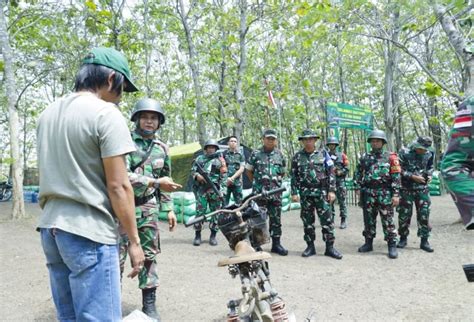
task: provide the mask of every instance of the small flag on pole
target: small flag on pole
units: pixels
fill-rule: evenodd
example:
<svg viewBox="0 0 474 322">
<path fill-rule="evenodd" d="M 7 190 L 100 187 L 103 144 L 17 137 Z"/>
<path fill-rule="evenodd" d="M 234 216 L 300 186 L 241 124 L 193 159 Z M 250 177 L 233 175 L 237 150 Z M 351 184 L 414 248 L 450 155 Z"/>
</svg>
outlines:
<svg viewBox="0 0 474 322">
<path fill-rule="evenodd" d="M 276 106 L 271 89 L 270 88 L 268 85 L 268 83 L 267 79 L 264 79 L 264 84 L 266 85 L 267 89 L 267 94 L 269 102 L 271 107 L 276 108 Z"/>
</svg>

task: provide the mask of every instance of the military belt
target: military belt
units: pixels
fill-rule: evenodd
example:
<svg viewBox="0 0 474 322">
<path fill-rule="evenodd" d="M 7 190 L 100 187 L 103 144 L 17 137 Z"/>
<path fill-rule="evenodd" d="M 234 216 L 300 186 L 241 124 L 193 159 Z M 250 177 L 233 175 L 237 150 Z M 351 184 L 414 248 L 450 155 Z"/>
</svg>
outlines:
<svg viewBox="0 0 474 322">
<path fill-rule="evenodd" d="M 147 203 L 149 201 L 154 198 L 155 195 L 153 194 L 150 195 L 141 197 L 136 197 L 135 195 L 135 206 L 140 206 Z"/>
</svg>

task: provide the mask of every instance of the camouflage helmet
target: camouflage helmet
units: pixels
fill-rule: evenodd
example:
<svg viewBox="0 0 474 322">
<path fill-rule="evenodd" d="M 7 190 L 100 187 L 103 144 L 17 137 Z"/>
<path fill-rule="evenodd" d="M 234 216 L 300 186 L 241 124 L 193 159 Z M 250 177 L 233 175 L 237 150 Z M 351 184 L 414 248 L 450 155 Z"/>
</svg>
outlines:
<svg viewBox="0 0 474 322">
<path fill-rule="evenodd" d="M 327 141 L 326 146 L 331 145 L 329 144 L 333 144 L 337 146 L 339 145 L 339 141 L 336 137 L 332 136 L 333 137 L 329 137 Z"/>
<path fill-rule="evenodd" d="M 298 138 L 299 141 L 304 139 L 307 138 L 314 138 L 319 139 L 320 137 L 316 132 L 310 129 L 307 129 L 303 130 L 301 135 Z"/>
<path fill-rule="evenodd" d="M 381 130 L 376 129 L 372 131 L 371 131 L 367 139 L 367 143 L 370 143 L 370 140 L 373 139 L 379 139 L 383 140 L 386 145 L 387 141 L 387 140 L 385 132 Z"/>
<path fill-rule="evenodd" d="M 159 102 L 153 99 L 149 98 L 143 98 L 138 101 L 135 105 L 131 115 L 131 121 L 133 122 L 137 121 L 140 112 L 153 112 L 158 113 L 160 121 L 160 126 L 164 124 L 165 122 L 165 115 L 163 110 Z"/>
<path fill-rule="evenodd" d="M 414 149 L 418 148 L 421 149 L 428 150 L 431 148 L 432 144 L 432 138 L 428 136 L 421 136 L 417 138 L 417 140 L 413 143 L 413 147 Z"/>
<path fill-rule="evenodd" d="M 205 149 L 209 146 L 214 146 L 216 149 L 217 150 L 219 149 L 219 145 L 216 140 L 212 139 L 210 139 L 206 141 L 203 147 L 203 150 L 207 150 Z"/>
</svg>

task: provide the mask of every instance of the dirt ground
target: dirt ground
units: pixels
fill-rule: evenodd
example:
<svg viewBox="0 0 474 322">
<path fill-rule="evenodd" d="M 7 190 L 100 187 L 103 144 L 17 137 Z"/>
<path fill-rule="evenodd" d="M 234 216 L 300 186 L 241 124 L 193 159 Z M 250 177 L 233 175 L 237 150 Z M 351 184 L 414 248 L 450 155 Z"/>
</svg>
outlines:
<svg viewBox="0 0 474 322">
<path fill-rule="evenodd" d="M 282 243 L 289 249 L 289 255 L 285 257 L 275 255 L 270 261 L 271 281 L 298 322 L 303 321 L 312 313 L 318 320 L 439 320 L 474 321 L 474 283 L 468 283 L 462 269 L 462 264 L 474 263 L 474 233 L 463 230 L 455 207 L 448 195 L 433 198 L 432 215 L 433 235 L 430 241 L 436 252 L 430 254 L 419 249 L 419 240 L 413 227 L 408 247 L 400 251 L 399 258 L 393 261 L 387 257 L 387 246 L 383 240 L 380 223 L 378 227 L 379 234 L 374 242 L 374 252 L 367 254 L 358 254 L 357 249 L 363 242 L 361 209 L 350 207 L 349 227 L 345 230 L 336 229 L 336 247 L 345 255 L 340 261 L 322 255 L 324 250 L 321 234 L 317 231 L 317 256 L 303 259 L 300 255 L 305 246 L 299 213 L 295 211 L 284 214 Z M 199 247 L 191 246 L 193 231 L 181 225 L 172 234 L 166 230 L 161 231 L 162 253 L 159 257 L 161 282 L 157 303 L 163 321 L 220 321 L 225 319 L 227 300 L 240 297 L 240 280 L 230 278 L 226 268 L 217 267 L 218 260 L 231 254 L 223 236 L 219 235 L 219 245 L 213 248 L 207 243 L 208 231 L 204 232 L 204 243 Z M 55 320 L 55 312 L 49 287 L 48 274 L 39 240 L 39 235 L 34 229 L 40 211 L 37 204 L 27 204 L 27 211 L 31 218 L 20 221 L 10 221 L 11 203 L 0 203 L 0 232 L 4 246 L 0 250 L 0 320 L 5 321 L 44 321 Z M 136 280 L 126 279 L 123 285 L 123 314 L 128 314 L 141 306 L 141 297 Z M 263 249 L 269 251 L 269 244 Z"/>
</svg>

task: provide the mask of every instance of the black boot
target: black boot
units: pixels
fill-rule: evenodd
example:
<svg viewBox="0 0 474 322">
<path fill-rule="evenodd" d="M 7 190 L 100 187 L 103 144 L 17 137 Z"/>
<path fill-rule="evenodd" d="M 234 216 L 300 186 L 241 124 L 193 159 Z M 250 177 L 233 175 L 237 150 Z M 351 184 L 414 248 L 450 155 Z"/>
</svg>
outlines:
<svg viewBox="0 0 474 322">
<path fill-rule="evenodd" d="M 424 237 L 422 238 L 421 239 L 420 248 L 425 251 L 428 252 L 433 252 L 434 250 L 431 246 L 428 241 L 428 238 Z"/>
<path fill-rule="evenodd" d="M 142 289 L 142 305 L 143 303 L 142 311 L 148 316 L 157 321 L 160 321 L 160 317 L 158 312 L 156 309 L 156 288 L 150 288 L 146 289 Z"/>
<path fill-rule="evenodd" d="M 358 252 L 364 253 L 367 252 L 373 251 L 373 239 L 371 238 L 365 238 L 365 242 L 360 248 L 359 246 Z"/>
<path fill-rule="evenodd" d="M 195 237 L 193 243 L 194 246 L 200 246 L 201 242 L 201 232 L 200 230 L 196 230 L 195 233 Z"/>
<path fill-rule="evenodd" d="M 334 242 L 332 241 L 327 241 L 326 244 L 326 249 L 324 255 L 327 256 L 337 259 L 342 259 L 343 256 L 342 255 L 338 250 L 334 248 Z"/>
<path fill-rule="evenodd" d="M 307 242 L 307 248 L 303 251 L 302 256 L 303 257 L 307 257 L 311 256 L 316 255 L 316 251 L 314 243 L 314 241 L 310 241 L 312 242 Z"/>
<path fill-rule="evenodd" d="M 218 243 L 216 239 L 216 236 L 217 232 L 213 230 L 211 230 L 211 232 L 209 240 L 209 244 L 212 246 L 216 246 Z"/>
<path fill-rule="evenodd" d="M 347 224 L 346 219 L 345 217 L 341 217 L 341 220 L 340 229 L 345 229 L 347 228 Z"/>
<path fill-rule="evenodd" d="M 388 254 L 389 258 L 394 259 L 398 257 L 398 252 L 397 248 L 396 243 L 395 241 L 389 241 L 388 244 Z"/>
<path fill-rule="evenodd" d="M 397 248 L 405 248 L 407 244 L 407 236 L 400 236 L 400 241 L 398 243 Z"/>
<path fill-rule="evenodd" d="M 276 253 L 282 256 L 286 256 L 288 253 L 288 252 L 280 243 L 280 237 L 272 237 L 272 246 L 271 251 L 272 253 Z"/>
</svg>

